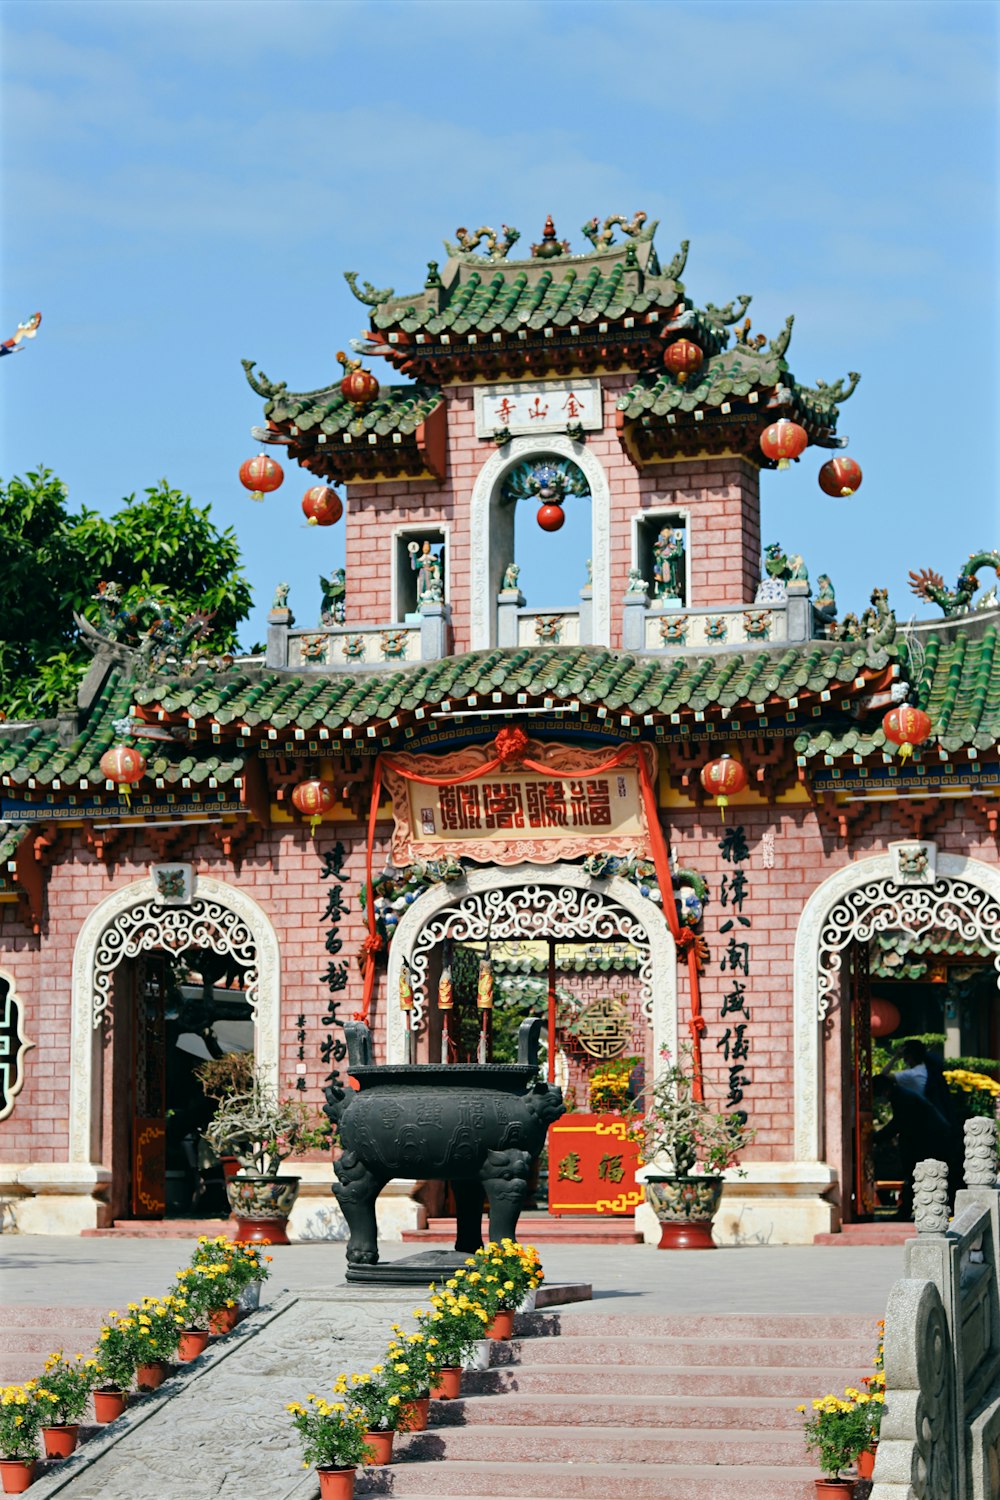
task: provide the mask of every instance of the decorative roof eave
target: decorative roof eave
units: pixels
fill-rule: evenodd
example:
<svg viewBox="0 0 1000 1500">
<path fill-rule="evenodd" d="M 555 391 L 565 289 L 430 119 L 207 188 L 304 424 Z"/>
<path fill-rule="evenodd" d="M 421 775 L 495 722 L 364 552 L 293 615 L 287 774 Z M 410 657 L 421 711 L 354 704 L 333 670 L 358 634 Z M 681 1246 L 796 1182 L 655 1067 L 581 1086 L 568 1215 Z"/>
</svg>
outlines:
<svg viewBox="0 0 1000 1500">
<path fill-rule="evenodd" d="M 362 427 L 360 431 L 340 430 L 329 434 L 314 428 L 305 432 L 292 423 L 269 423 L 268 428 L 253 428 L 253 434 L 260 442 L 283 445 L 294 461 L 317 477 L 335 483 L 363 483 L 394 479 L 444 481 L 447 460 L 447 414 L 443 397 L 427 417 L 407 432 L 396 430 L 386 432 Z"/>
</svg>

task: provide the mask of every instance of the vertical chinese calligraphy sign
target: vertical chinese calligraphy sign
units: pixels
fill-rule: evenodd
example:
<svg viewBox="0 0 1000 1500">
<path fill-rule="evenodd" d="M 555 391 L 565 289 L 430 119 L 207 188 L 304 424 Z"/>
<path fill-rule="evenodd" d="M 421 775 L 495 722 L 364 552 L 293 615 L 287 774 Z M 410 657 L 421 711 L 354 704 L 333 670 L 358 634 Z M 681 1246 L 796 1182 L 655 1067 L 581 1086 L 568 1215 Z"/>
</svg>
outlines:
<svg viewBox="0 0 1000 1500">
<path fill-rule="evenodd" d="M 650 845 L 639 777 L 639 756 L 644 756 L 651 781 L 655 776 L 656 748 L 645 744 L 628 747 L 632 757 L 610 771 L 593 774 L 593 768 L 607 763 L 607 748 L 592 750 L 531 741 L 526 755 L 537 765 L 552 767 L 553 777 L 516 766 L 474 777 L 475 767 L 491 763 L 490 747 L 471 748 L 443 755 L 396 755 L 392 760 L 409 774 L 405 776 L 387 766 L 384 779 L 391 796 L 395 823 L 391 856 L 397 865 L 453 854 L 479 862 L 506 865 L 524 862 L 544 864 L 594 853 L 649 856 Z M 437 786 L 432 782 L 473 773 L 461 786 Z"/>
</svg>

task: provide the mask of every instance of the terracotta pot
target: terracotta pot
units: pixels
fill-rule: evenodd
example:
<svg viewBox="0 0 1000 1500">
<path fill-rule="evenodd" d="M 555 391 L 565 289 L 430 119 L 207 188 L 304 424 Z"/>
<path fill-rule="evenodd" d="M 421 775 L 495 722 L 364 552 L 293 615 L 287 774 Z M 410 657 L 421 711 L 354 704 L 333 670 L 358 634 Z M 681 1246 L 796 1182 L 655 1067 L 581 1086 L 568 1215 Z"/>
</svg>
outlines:
<svg viewBox="0 0 1000 1500">
<path fill-rule="evenodd" d="M 722 1196 L 723 1178 L 711 1176 L 692 1176 L 676 1178 L 647 1178 L 645 1185 L 647 1199 L 656 1214 L 661 1226 L 661 1237 L 658 1249 L 710 1249 L 715 1247 L 711 1232 L 711 1225 Z"/>
<path fill-rule="evenodd" d="M 320 1492 L 321 1500 L 353 1500 L 356 1470 L 352 1468 L 335 1468 L 329 1467 L 317 1469 L 320 1482 Z"/>
<path fill-rule="evenodd" d="M 431 1386 L 430 1398 L 434 1400 L 446 1400 L 459 1398 L 461 1391 L 461 1380 L 462 1372 L 461 1367 L 445 1367 L 440 1372 L 438 1383 Z"/>
<path fill-rule="evenodd" d="M 856 1461 L 856 1472 L 858 1478 L 869 1479 L 873 1477 L 876 1454 L 876 1448 L 872 1447 L 859 1454 Z"/>
<path fill-rule="evenodd" d="M 232 1331 L 236 1324 L 238 1315 L 238 1308 L 236 1304 L 231 1307 L 223 1307 L 209 1311 L 209 1333 L 215 1336 L 222 1336 Z"/>
<path fill-rule="evenodd" d="M 493 1340 L 508 1340 L 512 1338 L 513 1334 L 514 1314 L 513 1310 L 503 1310 L 497 1312 L 486 1330 L 486 1338 Z"/>
<path fill-rule="evenodd" d="M 45 1457 L 49 1459 L 61 1459 L 69 1456 L 75 1450 L 78 1440 L 79 1425 L 66 1423 L 43 1426 L 41 1430 L 44 1446 Z"/>
<path fill-rule="evenodd" d="M 267 1177 L 251 1173 L 242 1172 L 226 1181 L 226 1192 L 236 1225 L 235 1241 L 239 1243 L 264 1243 L 288 1245 L 287 1220 L 298 1195 L 300 1181 L 299 1177 Z"/>
<path fill-rule="evenodd" d="M 237 1175 L 240 1170 L 240 1164 L 238 1158 L 233 1156 L 224 1156 L 219 1158 L 225 1180 L 228 1181 Z"/>
<path fill-rule="evenodd" d="M 816 1500 L 849 1500 L 853 1492 L 853 1481 L 838 1478 L 823 1477 L 814 1480 Z"/>
<path fill-rule="evenodd" d="M 186 1329 L 181 1332 L 178 1347 L 178 1359 L 182 1362 L 191 1362 L 203 1353 L 208 1343 L 208 1330 L 190 1330 Z"/>
<path fill-rule="evenodd" d="M 93 1396 L 95 1418 L 98 1423 L 109 1423 L 115 1420 L 123 1414 L 127 1405 L 127 1396 L 125 1392 L 115 1389 L 95 1390 Z"/>
<path fill-rule="evenodd" d="M 368 1432 L 364 1434 L 365 1442 L 374 1450 L 372 1456 L 364 1461 L 367 1465 L 391 1465 L 393 1448 L 394 1432 L 390 1430 Z"/>
<path fill-rule="evenodd" d="M 169 1365 L 162 1361 L 154 1361 L 137 1366 L 136 1373 L 137 1387 L 142 1391 L 151 1391 L 158 1388 L 166 1378 L 169 1372 Z"/>
<path fill-rule="evenodd" d="M 20 1494 L 28 1489 L 33 1480 L 36 1460 L 4 1459 L 0 1461 L 0 1480 L 4 1494 Z"/>
<path fill-rule="evenodd" d="M 402 1404 L 400 1408 L 400 1430 L 408 1432 L 423 1431 L 427 1429 L 429 1413 L 430 1396 Z"/>
</svg>

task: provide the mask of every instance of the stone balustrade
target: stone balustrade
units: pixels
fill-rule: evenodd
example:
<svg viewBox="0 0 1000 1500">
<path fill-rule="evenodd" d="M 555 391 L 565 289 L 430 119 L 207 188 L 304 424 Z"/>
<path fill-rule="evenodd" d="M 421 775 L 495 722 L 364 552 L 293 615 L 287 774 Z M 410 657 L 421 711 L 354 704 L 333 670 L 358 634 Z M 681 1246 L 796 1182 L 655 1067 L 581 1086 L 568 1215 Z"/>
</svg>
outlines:
<svg viewBox="0 0 1000 1500">
<path fill-rule="evenodd" d="M 641 652 L 730 650 L 735 646 L 749 648 L 803 642 L 815 636 L 812 600 L 808 582 L 790 582 L 782 591 L 783 597 L 709 608 L 667 607 L 653 600 L 644 591 L 626 593 L 623 603 L 623 649 Z"/>
<path fill-rule="evenodd" d="M 298 671 L 383 669 L 417 662 L 443 659 L 449 651 L 447 605 L 424 605 L 419 623 L 321 625 L 311 629 L 296 628 L 290 610 L 272 610 L 268 618 L 267 667 Z"/>
</svg>

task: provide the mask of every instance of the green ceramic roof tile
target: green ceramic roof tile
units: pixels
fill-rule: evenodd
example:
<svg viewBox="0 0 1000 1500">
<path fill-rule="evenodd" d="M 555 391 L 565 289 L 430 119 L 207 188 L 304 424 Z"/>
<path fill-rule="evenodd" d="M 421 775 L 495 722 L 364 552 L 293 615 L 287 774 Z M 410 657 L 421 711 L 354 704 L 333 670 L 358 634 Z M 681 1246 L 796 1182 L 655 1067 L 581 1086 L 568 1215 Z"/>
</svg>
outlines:
<svg viewBox="0 0 1000 1500">
<path fill-rule="evenodd" d="M 382 385 L 375 401 L 360 410 L 342 395 L 339 380 L 330 386 L 303 393 L 291 393 L 286 390 L 284 382 L 270 383 L 262 373 L 253 374 L 251 365 L 247 370 L 247 377 L 254 389 L 265 397 L 264 416 L 275 424 L 289 423 L 304 434 L 316 429 L 329 436 L 346 432 L 360 436 L 370 433 L 384 436 L 394 433 L 408 435 L 414 432 L 441 403 L 443 396 L 439 388 L 420 382 L 403 385 Z"/>
</svg>

